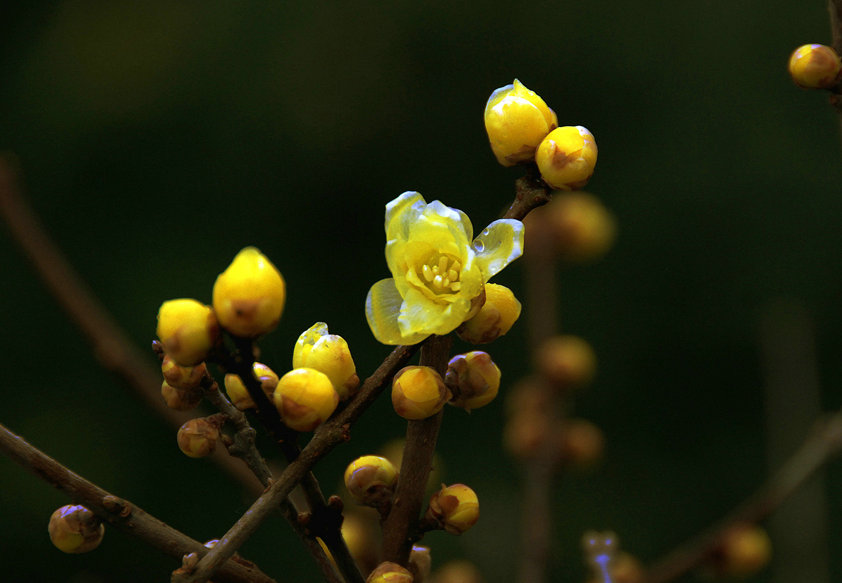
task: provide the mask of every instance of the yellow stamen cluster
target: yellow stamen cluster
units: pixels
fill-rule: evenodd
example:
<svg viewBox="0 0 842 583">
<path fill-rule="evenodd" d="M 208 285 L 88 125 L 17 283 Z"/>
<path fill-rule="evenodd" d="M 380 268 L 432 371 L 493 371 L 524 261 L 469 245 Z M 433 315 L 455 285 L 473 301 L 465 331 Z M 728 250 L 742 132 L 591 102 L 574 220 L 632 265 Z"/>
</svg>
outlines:
<svg viewBox="0 0 842 583">
<path fill-rule="evenodd" d="M 435 254 L 429 262 L 422 265 L 422 276 L 428 288 L 436 294 L 456 292 L 461 289 L 461 282 L 459 281 L 462 265 L 458 258 L 444 254 Z"/>
</svg>

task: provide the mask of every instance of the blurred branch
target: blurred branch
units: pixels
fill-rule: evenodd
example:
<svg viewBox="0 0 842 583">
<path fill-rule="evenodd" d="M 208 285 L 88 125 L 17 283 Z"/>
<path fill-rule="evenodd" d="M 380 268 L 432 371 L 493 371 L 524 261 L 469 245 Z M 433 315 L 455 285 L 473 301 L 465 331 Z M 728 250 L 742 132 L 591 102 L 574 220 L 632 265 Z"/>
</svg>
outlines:
<svg viewBox="0 0 842 583">
<path fill-rule="evenodd" d="M 720 522 L 678 548 L 653 565 L 645 577 L 646 583 L 664 583 L 675 579 L 706 561 L 717 548 L 728 530 L 738 524 L 756 524 L 775 510 L 842 449 L 842 412 L 838 412 L 825 418 L 818 420 L 812 432 L 798 449 L 764 486 Z"/>
<path fill-rule="evenodd" d="M 84 505 L 104 521 L 121 530 L 139 538 L 151 546 L 177 559 L 192 552 L 200 555 L 208 551 L 201 543 L 172 528 L 128 501 L 115 496 L 71 471 L 30 444 L 0 424 L 0 449 L 14 461 L 54 487 L 66 493 L 73 502 Z M 234 557 L 223 565 L 217 574 L 218 580 L 241 583 L 273 583 L 273 579 L 269 578 L 253 564 L 238 557 Z"/>
<path fill-rule="evenodd" d="M 150 365 L 98 301 L 93 293 L 71 266 L 57 245 L 50 239 L 43 225 L 27 203 L 19 187 L 17 173 L 9 159 L 0 157 L 0 213 L 8 226 L 10 233 L 27 257 L 50 292 L 70 318 L 86 337 L 102 366 L 115 373 L 160 416 L 167 420 L 173 428 L 178 428 L 190 418 L 190 414 L 174 411 L 166 406 L 160 395 L 161 377 L 159 370 Z M 247 470 L 223 451 L 213 457 L 214 461 L 239 482 L 254 491 L 260 491 L 258 484 Z"/>
</svg>

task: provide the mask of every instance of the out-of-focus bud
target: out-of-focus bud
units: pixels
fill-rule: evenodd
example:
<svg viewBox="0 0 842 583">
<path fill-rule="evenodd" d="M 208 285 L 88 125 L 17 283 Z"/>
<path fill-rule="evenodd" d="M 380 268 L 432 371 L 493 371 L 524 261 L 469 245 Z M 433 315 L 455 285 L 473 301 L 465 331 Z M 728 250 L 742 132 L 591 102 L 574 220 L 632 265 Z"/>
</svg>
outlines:
<svg viewBox="0 0 842 583">
<path fill-rule="evenodd" d="M 193 299 L 175 299 L 164 302 L 158 310 L 157 334 L 165 351 L 176 364 L 183 366 L 194 366 L 204 361 L 219 338 L 219 328 L 213 309 Z"/>
<path fill-rule="evenodd" d="M 472 562 L 465 560 L 455 560 L 447 563 L 436 570 L 433 575 L 430 583 L 485 583 L 478 568 Z"/>
<path fill-rule="evenodd" d="M 789 73 L 796 84 L 804 88 L 819 89 L 826 89 L 835 85 L 838 80 L 842 67 L 839 56 L 833 48 L 819 44 L 806 44 L 796 49 L 792 54 L 789 60 L 788 67 Z"/>
<path fill-rule="evenodd" d="M 398 476 L 398 472 L 392 463 L 384 457 L 368 455 L 356 459 L 348 466 L 344 474 L 344 482 L 349 492 L 359 503 L 377 508 L 381 508 L 390 501 Z"/>
<path fill-rule="evenodd" d="M 377 565 L 377 552 L 379 548 L 372 527 L 377 524 L 358 511 L 354 511 L 350 508 L 345 508 L 344 517 L 341 527 L 341 533 L 351 555 L 359 566 L 363 574 L 370 572 Z M 357 510 L 370 510 L 362 508 Z"/>
<path fill-rule="evenodd" d="M 302 432 L 311 431 L 330 417 L 338 405 L 339 398 L 329 378 L 322 372 L 309 368 L 298 368 L 287 373 L 279 380 L 273 396 L 275 405 L 280 413 L 284 423 L 293 430 Z"/>
<path fill-rule="evenodd" d="M 576 467 L 583 468 L 590 467 L 602 457 L 605 440 L 602 430 L 592 422 L 582 419 L 571 418 L 564 421 L 562 425 L 560 451 L 561 461 L 569 463 Z"/>
<path fill-rule="evenodd" d="M 402 417 L 409 420 L 425 419 L 439 412 L 451 395 L 440 375 L 432 368 L 425 366 L 407 366 L 399 371 L 393 378 L 392 387 L 392 401 L 395 411 Z"/>
<path fill-rule="evenodd" d="M 768 564 L 772 554 L 771 542 L 765 530 L 757 526 L 748 524 L 742 524 L 734 527 L 722 538 L 715 561 L 716 570 L 732 577 L 745 578 L 755 574 Z"/>
<path fill-rule="evenodd" d="M 477 495 L 472 489 L 463 484 L 456 484 L 449 486 L 444 486 L 431 497 L 426 517 L 437 520 L 443 529 L 453 534 L 462 534 L 473 526 L 479 518 L 479 508 Z"/>
<path fill-rule="evenodd" d="M 198 387 L 207 371 L 206 365 L 203 362 L 196 366 L 182 366 L 176 363 L 170 356 L 165 354 L 161 365 L 163 377 L 167 383 L 173 387 L 181 389 L 192 389 Z"/>
<path fill-rule="evenodd" d="M 415 583 L 423 583 L 428 580 L 430 575 L 432 564 L 431 552 L 429 547 L 417 545 L 413 545 L 409 557 L 409 568 L 413 575 Z"/>
<path fill-rule="evenodd" d="M 105 528 L 101 521 L 95 514 L 85 507 L 80 505 L 66 505 L 56 510 L 51 516 L 48 525 L 48 530 L 50 538 L 55 547 L 66 553 L 85 553 L 97 548 L 103 539 Z"/>
<path fill-rule="evenodd" d="M 542 98 L 515 79 L 513 84 L 502 87 L 494 91 L 487 102 L 484 114 L 484 122 L 492 150 L 499 163 L 505 166 L 512 166 L 518 163 L 533 160 L 536 149 L 545 136 L 557 126 L 557 115 L 548 107 Z"/>
<path fill-rule="evenodd" d="M 383 562 L 372 571 L 366 580 L 366 583 L 413 583 L 413 578 L 410 571 L 396 563 L 388 562 Z"/>
<path fill-rule="evenodd" d="M 539 371 L 545 378 L 563 388 L 576 388 L 584 386 L 591 382 L 595 374 L 596 368 L 596 357 L 594 351 L 588 343 L 579 337 L 568 335 L 562 335 L 549 338 L 539 347 L 536 364 Z"/>
<path fill-rule="evenodd" d="M 468 353 L 455 356 L 449 361 L 447 370 L 444 381 L 455 397 L 450 401 L 451 405 L 457 406 L 469 411 L 483 406 L 491 402 L 496 396 L 500 386 L 501 374 L 500 370 L 487 353 L 480 351 L 473 351 Z"/>
<path fill-rule="evenodd" d="M 175 410 L 184 411 L 195 409 L 201 401 L 202 395 L 202 391 L 197 387 L 186 389 L 172 386 L 167 381 L 163 381 L 161 388 L 161 393 L 168 407 Z"/>
<path fill-rule="evenodd" d="M 552 424 L 545 412 L 539 411 L 524 410 L 513 415 L 505 424 L 503 437 L 505 449 L 514 457 L 520 459 L 529 459 L 538 455 L 542 448 L 549 441 L 552 431 Z"/>
<path fill-rule="evenodd" d="M 521 313 L 521 305 L 511 290 L 502 285 L 487 283 L 485 287 L 485 302 L 476 315 L 462 324 L 457 330 L 459 337 L 465 341 L 474 344 L 483 344 L 491 342 L 508 332 Z"/>
<path fill-rule="evenodd" d="M 293 368 L 309 367 L 318 370 L 327 375 L 342 400 L 349 398 L 359 385 L 359 379 L 347 342 L 340 336 L 328 333 L 328 325 L 322 322 L 318 322 L 301 334 L 296 342 L 293 355 Z"/>
<path fill-rule="evenodd" d="M 550 187 L 560 190 L 572 190 L 582 188 L 589 180 L 593 173 L 597 158 L 597 147 L 593 134 L 582 126 L 564 126 L 556 129 L 549 133 L 538 146 L 535 156 L 535 160 L 543 179 Z"/>
<path fill-rule="evenodd" d="M 267 333 L 275 328 L 282 314 L 286 296 L 284 279 L 275 266 L 256 247 L 247 247 L 240 251 L 229 266 L 218 277 L 213 288 L 213 307 L 221 326 L 233 335 L 241 337 L 253 338 Z"/>
<path fill-rule="evenodd" d="M 225 375 L 224 380 L 224 385 L 229 398 L 234 406 L 241 410 L 253 408 L 256 406 L 241 378 L 235 374 L 230 373 Z M 266 365 L 258 362 L 253 363 L 253 373 L 255 377 L 261 384 L 262 390 L 271 400 L 279 379 L 276 373 Z"/>
<path fill-rule="evenodd" d="M 506 406 L 507 415 L 514 416 L 522 412 L 535 413 L 543 413 L 553 407 L 556 400 L 556 396 L 548 384 L 533 376 L 521 379 L 512 388 L 507 391 Z"/>
<path fill-rule="evenodd" d="M 177 441 L 179 449 L 186 455 L 193 458 L 205 457 L 213 452 L 220 437 L 219 424 L 215 419 L 209 418 L 197 418 L 187 421 L 179 430 L 177 436 Z"/>
<path fill-rule="evenodd" d="M 582 262 L 596 259 L 604 255 L 610 248 L 616 238 L 616 221 L 598 198 L 586 192 L 577 191 L 555 195 L 550 203 L 545 207 L 548 225 L 557 250 L 560 256 L 567 261 Z"/>
</svg>

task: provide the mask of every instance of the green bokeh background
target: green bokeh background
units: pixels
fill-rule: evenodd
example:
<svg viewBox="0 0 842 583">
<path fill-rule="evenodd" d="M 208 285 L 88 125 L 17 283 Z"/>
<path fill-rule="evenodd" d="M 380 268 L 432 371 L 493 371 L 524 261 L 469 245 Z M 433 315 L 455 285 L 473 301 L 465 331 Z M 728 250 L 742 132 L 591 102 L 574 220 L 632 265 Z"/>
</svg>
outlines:
<svg viewBox="0 0 842 583">
<path fill-rule="evenodd" d="M 262 340 L 265 361 L 285 370 L 297 334 L 320 319 L 348 340 L 363 377 L 387 354 L 366 329 L 362 305 L 369 285 L 388 274 L 383 255 L 383 204 L 407 189 L 467 211 L 477 228 L 495 218 L 510 199 L 517 171 L 496 165 L 483 132 L 482 109 L 491 90 L 517 77 L 544 97 L 565 124 L 585 124 L 598 139 L 600 159 L 590 188 L 618 218 L 620 234 L 613 251 L 598 264 L 570 268 L 560 275 L 562 329 L 588 338 L 600 357 L 599 377 L 578 402 L 576 413 L 600 424 L 608 439 L 606 459 L 594 473 L 568 477 L 555 488 L 552 581 L 583 580 L 578 539 L 586 528 L 614 528 L 629 551 L 651 561 L 731 508 L 767 476 L 759 322 L 771 305 L 797 305 L 813 318 L 824 409 L 839 407 L 841 386 L 842 176 L 838 122 L 824 94 L 795 88 L 785 72 L 786 60 L 796 45 L 830 39 L 824 2 L 793 0 L 590 2 L 171 2 L 125 3 L 82 1 L 17 3 L 0 12 L 0 148 L 17 154 L 31 202 L 69 258 L 138 346 L 149 346 L 159 303 L 174 296 L 209 300 L 213 280 L 243 245 L 256 244 L 279 265 L 289 285 L 287 310 L 277 331 Z M 0 234 L 3 383 L 0 421 L 81 474 L 200 540 L 219 537 L 248 506 L 251 498 L 208 462 L 184 459 L 175 446 L 173 431 L 103 369 L 3 229 Z M 469 416 L 449 409 L 440 441 L 446 482 L 465 481 L 479 492 L 484 516 L 475 529 L 461 538 L 432 534 L 434 562 L 465 555 L 481 565 L 490 583 L 514 579 L 520 524 L 520 472 L 501 449 L 502 400 Z M 0 456 L 0 557 L 30 581 L 164 581 L 177 563 L 112 528 L 95 554 L 67 557 L 50 547 L 46 518 L 68 499 Z M 242 550 L 280 581 L 317 581 L 317 573 L 284 523 L 272 519 Z M 361 419 L 350 443 L 336 450 L 316 471 L 327 492 L 334 491 L 347 461 L 401 434 L 403 426 L 383 400 Z M 524 325 L 490 347 L 509 384 L 528 371 Z M 831 521 L 828 549 L 837 581 L 842 574 L 842 524 Z M 827 481 L 830 517 L 839 516 L 840 470 L 831 467 Z M 521 268 L 512 265 L 497 281 L 521 290 Z"/>
</svg>

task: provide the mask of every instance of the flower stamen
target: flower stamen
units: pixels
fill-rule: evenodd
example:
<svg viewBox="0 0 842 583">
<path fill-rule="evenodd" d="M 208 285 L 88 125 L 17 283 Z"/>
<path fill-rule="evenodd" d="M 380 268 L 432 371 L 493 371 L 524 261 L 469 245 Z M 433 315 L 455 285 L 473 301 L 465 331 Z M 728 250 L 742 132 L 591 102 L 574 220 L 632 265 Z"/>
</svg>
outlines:
<svg viewBox="0 0 842 583">
<path fill-rule="evenodd" d="M 456 258 L 446 254 L 440 254 L 436 253 L 431 257 L 429 261 L 421 266 L 421 273 L 424 280 L 427 284 L 427 288 L 435 294 L 444 294 L 456 292 L 461 288 L 461 282 L 459 281 L 461 273 L 461 262 Z"/>
</svg>

